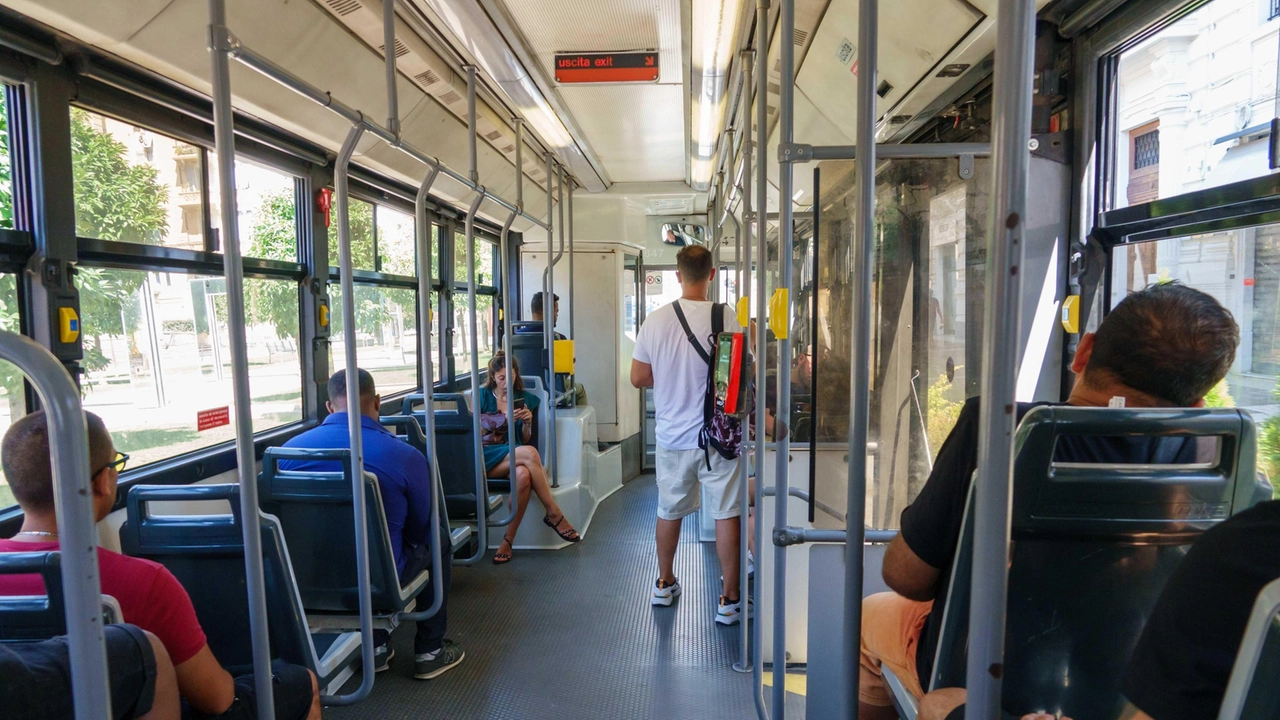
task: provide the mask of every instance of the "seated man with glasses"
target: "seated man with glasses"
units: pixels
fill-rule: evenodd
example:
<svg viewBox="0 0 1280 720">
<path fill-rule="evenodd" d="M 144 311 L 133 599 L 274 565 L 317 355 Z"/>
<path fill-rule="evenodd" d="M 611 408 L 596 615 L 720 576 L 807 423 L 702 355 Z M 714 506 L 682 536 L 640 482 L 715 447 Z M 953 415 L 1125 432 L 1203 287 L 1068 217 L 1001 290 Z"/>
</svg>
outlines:
<svg viewBox="0 0 1280 720">
<path fill-rule="evenodd" d="M 232 677 L 220 664 L 209 647 L 188 594 L 174 576 L 160 564 L 98 548 L 102 592 L 119 601 L 124 621 L 158 636 L 173 662 L 180 694 L 194 717 L 253 718 L 257 715 L 253 676 Z M 42 410 L 21 418 L 11 426 L 0 444 L 0 456 L 6 480 L 24 515 L 21 530 L 12 539 L 0 540 L 0 552 L 35 552 L 59 550 L 47 417 Z M 116 450 L 102 418 L 86 411 L 95 519 L 100 523 L 112 510 L 116 502 L 118 478 L 129 458 Z M 321 715 L 316 678 L 304 667 L 278 662 L 273 665 L 275 714 L 279 720 L 319 720 Z M 34 575 L 0 576 L 0 595 L 37 595 L 45 593 L 41 579 Z"/>
</svg>

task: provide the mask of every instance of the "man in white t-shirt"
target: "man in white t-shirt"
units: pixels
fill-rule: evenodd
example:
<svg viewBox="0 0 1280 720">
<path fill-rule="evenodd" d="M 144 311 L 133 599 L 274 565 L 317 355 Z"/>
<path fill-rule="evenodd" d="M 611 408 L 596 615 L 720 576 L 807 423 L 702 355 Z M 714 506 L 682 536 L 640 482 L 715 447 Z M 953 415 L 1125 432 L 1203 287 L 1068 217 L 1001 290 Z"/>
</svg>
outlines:
<svg viewBox="0 0 1280 720">
<path fill-rule="evenodd" d="M 702 428 L 708 366 L 689 339 L 676 312 L 677 302 L 695 339 L 700 342 L 703 350 L 715 356 L 711 337 L 713 304 L 706 297 L 715 271 L 711 252 L 702 246 L 689 245 L 677 254 L 677 278 L 682 288 L 682 298 L 651 313 L 639 331 L 633 358 L 630 379 L 636 388 L 653 387 L 656 424 L 656 471 L 659 496 L 656 535 L 659 576 L 652 590 L 652 604 L 669 607 L 682 590 L 672 570 L 683 517 L 700 509 L 700 489 L 705 491 L 711 517 L 715 520 L 717 552 L 722 570 L 723 589 L 715 621 L 729 626 L 741 621 L 742 603 L 738 596 L 739 574 L 740 493 L 737 461 L 724 458 L 713 449 L 708 453 L 699 448 L 699 433 Z M 734 315 L 724 307 L 724 332 L 743 332 Z"/>
</svg>

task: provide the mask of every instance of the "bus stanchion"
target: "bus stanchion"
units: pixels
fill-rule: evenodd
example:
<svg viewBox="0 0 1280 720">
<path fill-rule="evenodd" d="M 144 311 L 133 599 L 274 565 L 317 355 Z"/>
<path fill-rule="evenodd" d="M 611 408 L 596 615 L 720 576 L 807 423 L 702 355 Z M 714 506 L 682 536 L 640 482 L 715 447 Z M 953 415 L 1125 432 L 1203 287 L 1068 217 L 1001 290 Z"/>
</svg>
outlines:
<svg viewBox="0 0 1280 720">
<path fill-rule="evenodd" d="M 220 194 L 222 256 L 227 295 L 227 327 L 232 369 L 236 461 L 239 486 L 250 632 L 258 717 L 264 720 L 275 720 L 267 609 L 257 488 L 256 455 L 253 435 L 246 333 L 243 264 L 239 241 L 235 173 L 235 151 L 229 55 L 235 45 L 227 28 L 225 0 L 209 0 L 208 6 L 214 129 Z"/>
<path fill-rule="evenodd" d="M 476 289 L 474 259 L 474 223 L 476 214 L 485 197 L 484 193 L 477 193 L 465 217 L 466 262 L 468 269 L 467 294 L 469 306 L 472 310 L 468 326 L 470 351 L 470 381 L 473 409 L 471 413 L 474 461 L 476 466 L 475 485 L 477 516 L 478 548 L 472 556 L 457 563 L 466 566 L 474 564 L 484 557 L 487 550 L 488 540 L 487 534 L 488 488 L 484 461 L 479 408 L 480 397 L 477 325 L 475 309 L 476 303 Z"/>
<path fill-rule="evenodd" d="M 0 358 L 11 363 L 24 373 L 37 393 L 48 418 L 48 435 L 61 562 L 61 572 L 68 650 L 75 663 L 70 682 L 75 717 L 84 720 L 107 720 L 112 717 L 111 700 L 102 617 L 102 606 L 96 526 L 90 485 L 91 474 L 86 424 L 80 400 L 80 392 L 64 366 L 46 349 L 30 338 L 0 330 Z"/>
<path fill-rule="evenodd" d="M 756 307 L 757 324 L 755 346 L 755 383 L 758 399 L 765 392 L 767 347 L 766 342 L 766 309 L 767 219 L 768 197 L 767 164 L 764 154 L 768 138 L 768 110 L 766 101 L 768 89 L 768 20 L 770 0 L 756 0 L 756 49 L 754 77 L 756 84 L 756 147 L 760 152 L 756 169 L 756 233 L 758 270 L 755 275 Z M 752 663 L 753 697 L 758 720 L 769 720 L 769 712 L 764 698 L 763 681 L 763 634 L 759 626 L 753 636 Z M 756 437 L 754 444 L 756 498 L 762 505 L 766 437 L 766 403 L 758 401 L 755 409 Z M 763 554 L 763 518 L 756 517 L 754 544 Z M 760 606 L 761 577 L 757 577 L 753 590 L 755 605 Z"/>
</svg>

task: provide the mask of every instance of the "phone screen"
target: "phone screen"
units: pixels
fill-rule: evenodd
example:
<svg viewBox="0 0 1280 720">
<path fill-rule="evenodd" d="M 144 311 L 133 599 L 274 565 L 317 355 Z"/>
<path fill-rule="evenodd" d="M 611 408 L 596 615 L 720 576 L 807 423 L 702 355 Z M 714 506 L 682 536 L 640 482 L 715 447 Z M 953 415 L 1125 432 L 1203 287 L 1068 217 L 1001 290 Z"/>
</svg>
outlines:
<svg viewBox="0 0 1280 720">
<path fill-rule="evenodd" d="M 513 407 L 516 409 L 526 409 L 526 403 L 523 398 L 519 398 L 514 400 Z"/>
</svg>

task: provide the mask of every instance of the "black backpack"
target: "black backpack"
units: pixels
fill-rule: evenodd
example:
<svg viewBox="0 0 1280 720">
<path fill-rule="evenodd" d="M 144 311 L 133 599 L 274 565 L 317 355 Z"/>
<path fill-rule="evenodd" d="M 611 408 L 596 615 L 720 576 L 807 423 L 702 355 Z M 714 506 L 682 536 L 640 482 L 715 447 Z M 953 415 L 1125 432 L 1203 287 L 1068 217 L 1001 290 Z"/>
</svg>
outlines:
<svg viewBox="0 0 1280 720">
<path fill-rule="evenodd" d="M 703 425 L 699 434 L 699 448 L 704 450 L 707 466 L 710 471 L 710 450 L 714 449 L 719 455 L 730 460 L 738 458 L 741 450 L 742 432 L 740 419 L 724 413 L 715 403 L 715 371 L 714 354 L 719 336 L 724 331 L 724 313 L 728 311 L 728 305 L 721 303 L 714 303 L 711 310 L 711 321 L 712 331 L 710 336 L 711 352 L 705 350 L 692 331 L 678 301 L 673 303 L 675 313 L 688 339 L 708 367 L 706 384 L 704 392 Z"/>
</svg>

